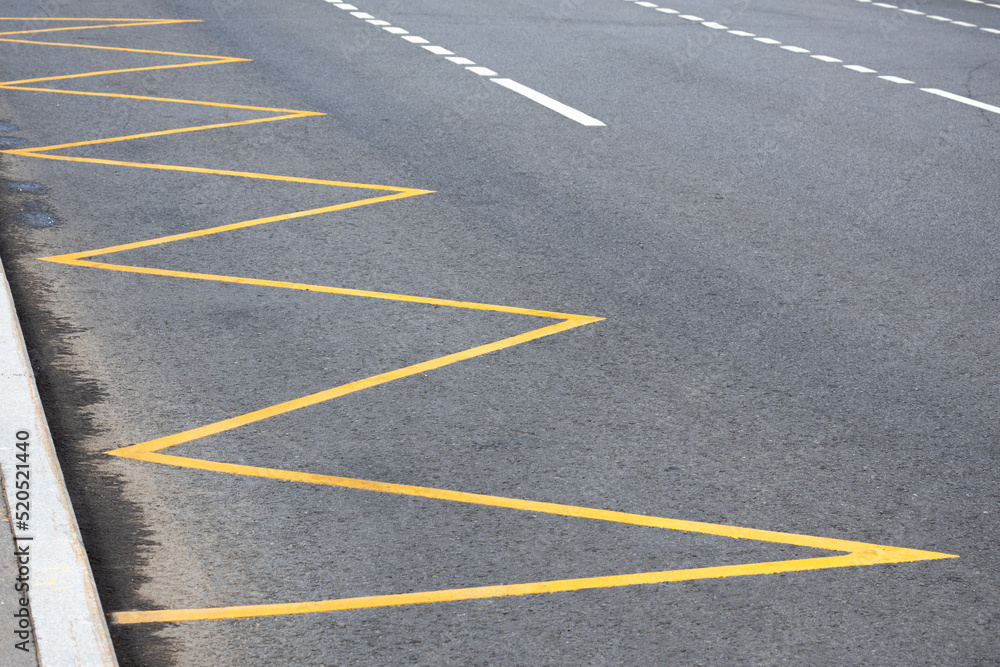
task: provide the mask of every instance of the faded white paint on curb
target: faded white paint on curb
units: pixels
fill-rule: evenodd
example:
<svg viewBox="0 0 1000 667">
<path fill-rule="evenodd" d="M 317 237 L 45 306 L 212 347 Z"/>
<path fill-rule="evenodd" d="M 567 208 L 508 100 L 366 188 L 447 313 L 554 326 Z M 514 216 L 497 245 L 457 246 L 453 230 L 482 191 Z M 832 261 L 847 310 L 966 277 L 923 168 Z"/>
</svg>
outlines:
<svg viewBox="0 0 1000 667">
<path fill-rule="evenodd" d="M 30 545 L 30 605 L 39 663 L 44 667 L 117 665 L 104 615 L 37 391 L 6 277 L 0 264 L 0 433 L 0 469 L 6 482 L 9 507 L 15 508 L 14 467 L 17 463 L 16 435 L 19 430 L 30 433 L 29 457 L 30 467 L 30 512 L 29 531 L 14 531 L 19 539 L 28 536 L 33 539 L 18 544 Z"/>
</svg>

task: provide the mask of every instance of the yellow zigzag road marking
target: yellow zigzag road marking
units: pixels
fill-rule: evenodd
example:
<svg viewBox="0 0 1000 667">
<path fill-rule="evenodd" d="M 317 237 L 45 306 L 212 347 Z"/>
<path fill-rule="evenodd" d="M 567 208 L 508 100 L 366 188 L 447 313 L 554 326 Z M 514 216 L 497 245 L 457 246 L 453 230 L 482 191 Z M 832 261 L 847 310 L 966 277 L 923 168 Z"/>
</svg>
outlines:
<svg viewBox="0 0 1000 667">
<path fill-rule="evenodd" d="M 276 469 L 240 465 L 162 454 L 166 449 L 406 377 L 596 322 L 602 318 L 487 304 L 250 278 L 207 274 L 98 262 L 90 258 L 282 221 L 425 194 L 428 190 L 185 166 L 129 162 L 54 154 L 65 149 L 219 128 L 323 115 L 317 112 L 191 100 L 34 87 L 27 84 L 113 74 L 241 62 L 247 59 L 175 52 L 12 39 L 5 36 L 90 29 L 151 26 L 193 22 L 162 19 L 52 19 L 0 18 L 4 21 L 92 22 L 98 24 L 0 33 L 0 42 L 149 54 L 197 60 L 182 63 L 89 72 L 3 82 L 0 89 L 207 106 L 278 114 L 260 118 L 7 151 L 3 153 L 44 159 L 385 191 L 390 194 L 89 251 L 39 258 L 49 262 L 123 272 L 270 287 L 535 316 L 558 322 L 512 337 L 381 374 L 166 437 L 106 452 L 119 457 L 180 467 L 293 482 L 331 486 L 628 524 L 844 552 L 835 556 L 644 573 L 315 601 L 197 609 L 116 612 L 109 615 L 114 623 L 125 624 L 218 619 L 293 614 L 463 600 L 726 577 L 958 557 L 947 554 L 833 539 L 625 513 L 614 511 Z"/>
</svg>

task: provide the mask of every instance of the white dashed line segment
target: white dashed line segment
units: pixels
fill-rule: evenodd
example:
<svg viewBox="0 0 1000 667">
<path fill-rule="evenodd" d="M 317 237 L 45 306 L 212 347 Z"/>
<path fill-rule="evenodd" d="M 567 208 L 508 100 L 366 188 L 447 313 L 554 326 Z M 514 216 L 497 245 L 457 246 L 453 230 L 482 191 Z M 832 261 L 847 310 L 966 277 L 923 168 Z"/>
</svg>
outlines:
<svg viewBox="0 0 1000 667">
<path fill-rule="evenodd" d="M 989 112 L 1000 114 L 1000 107 L 989 104 L 934 88 L 919 88 L 919 90 Z M 679 11 L 656 6 L 652 3 L 643 1 L 625 0 L 637 6 L 652 8 L 659 12 L 696 22 L 705 27 L 718 30 L 726 28 L 720 24 L 691 15 L 680 14 Z M 726 32 L 739 37 L 752 37 L 754 41 L 767 45 L 778 45 L 781 49 L 794 53 L 811 53 L 808 49 L 783 44 L 778 40 L 766 37 L 758 37 L 753 33 L 734 29 Z M 828 64 L 841 64 L 843 68 L 862 74 L 877 74 L 877 70 L 859 65 L 842 65 L 843 60 L 830 56 L 816 54 L 809 57 Z M 886 3 L 875 3 L 870 0 L 857 0 L 858 2 L 867 3 L 880 7 L 903 11 L 911 14 L 925 15 L 917 10 L 905 9 Z M 876 78 L 895 84 L 915 84 L 911 80 L 891 75 L 880 75 Z M 927 17 L 950 22 L 965 27 L 976 27 L 976 25 L 953 20 L 943 17 L 929 16 Z M 966 0 L 966 1 L 986 4 L 991 7 L 1000 8 L 1000 4 L 983 3 L 983 0 Z M 1000 30 L 989 28 L 980 28 L 984 31 L 999 34 Z"/>
<path fill-rule="evenodd" d="M 988 104 L 969 98 L 938 89 L 930 88 L 921 88 L 920 90 L 981 109 L 995 113 L 1000 114 L 1000 107 L 995 106 Z"/>
<path fill-rule="evenodd" d="M 490 77 L 491 81 L 527 98 L 580 124 L 589 127 L 606 127 L 605 123 L 527 86 L 508 78 L 500 78 L 497 72 L 486 67 L 476 65 L 474 61 L 457 55 L 446 48 L 438 45 L 433 45 L 425 38 L 411 34 L 406 30 L 358 9 L 355 5 L 330 0 L 324 1 L 348 12 L 353 16 L 411 43 L 419 45 L 425 50 L 435 55 L 444 57 L 452 63 L 464 66 L 471 73 L 484 77 Z M 636 4 L 644 7 L 655 8 L 666 13 L 678 14 L 678 12 L 657 7 L 655 3 L 643 1 Z M 683 16 L 687 19 L 700 22 L 705 20 L 692 16 Z M 710 27 L 725 29 L 721 24 L 706 24 Z"/>
<path fill-rule="evenodd" d="M 926 13 L 915 9 L 898 7 L 898 6 L 880 2 L 872 2 L 872 0 L 858 0 L 856 1 L 876 7 L 891 9 L 917 16 L 924 16 L 930 19 L 941 22 L 947 22 L 961 27 L 974 28 L 978 28 L 983 31 L 994 34 L 1000 34 L 1000 30 L 989 28 L 980 27 L 976 24 L 963 21 L 954 20 L 940 15 L 930 15 Z M 987 6 L 1000 8 L 1000 5 L 984 3 L 984 0 L 965 0 L 977 4 L 984 4 Z"/>
<path fill-rule="evenodd" d="M 912 84 L 915 82 L 900 77 L 888 75 L 882 75 L 878 77 L 878 78 L 895 83 L 902 84 Z"/>
<path fill-rule="evenodd" d="M 422 48 L 436 55 L 451 56 L 455 53 L 451 51 L 440 46 L 426 45 L 422 47 Z"/>
<path fill-rule="evenodd" d="M 491 81 L 520 94 L 532 100 L 585 126 L 602 127 L 606 125 L 602 122 L 533 89 L 510 79 L 494 78 Z"/>
<path fill-rule="evenodd" d="M 466 67 L 467 70 L 476 74 L 480 76 L 493 77 L 498 76 L 498 73 L 488 68 L 480 66 L 473 67 Z"/>
</svg>

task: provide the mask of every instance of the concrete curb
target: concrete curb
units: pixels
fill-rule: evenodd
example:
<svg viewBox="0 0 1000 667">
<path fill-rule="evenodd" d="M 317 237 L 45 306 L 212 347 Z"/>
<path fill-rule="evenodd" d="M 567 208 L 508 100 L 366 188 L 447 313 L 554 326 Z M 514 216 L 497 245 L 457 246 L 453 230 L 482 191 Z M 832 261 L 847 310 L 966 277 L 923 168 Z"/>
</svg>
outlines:
<svg viewBox="0 0 1000 667">
<path fill-rule="evenodd" d="M 41 667 L 71 665 L 94 667 L 117 664 L 105 618 L 38 394 L 6 276 L 0 263 L 0 389 L 0 468 L 13 521 L 25 506 L 17 507 L 19 492 L 24 503 L 25 489 L 17 489 L 14 482 L 18 464 L 30 466 L 27 530 L 18 529 L 17 522 L 12 525 L 19 550 L 28 550 L 29 579 L 30 609 L 38 661 Z M 17 447 L 26 437 L 29 444 Z M 28 455 L 18 461 L 17 454 Z"/>
</svg>

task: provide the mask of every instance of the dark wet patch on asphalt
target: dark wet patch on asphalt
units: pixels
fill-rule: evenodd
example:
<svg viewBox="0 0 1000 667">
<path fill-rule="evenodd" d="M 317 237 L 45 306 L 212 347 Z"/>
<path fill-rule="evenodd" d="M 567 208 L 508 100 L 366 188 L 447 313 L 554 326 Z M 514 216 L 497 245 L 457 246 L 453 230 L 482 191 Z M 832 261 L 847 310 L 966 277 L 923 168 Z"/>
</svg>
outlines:
<svg viewBox="0 0 1000 667">
<path fill-rule="evenodd" d="M 20 181 L 0 181 L 0 190 L 11 191 L 18 193 L 38 195 L 48 194 L 49 190 L 47 186 L 39 183 Z"/>
<path fill-rule="evenodd" d="M 43 228 L 52 227 L 60 224 L 59 219 L 50 212 L 41 210 L 22 211 L 16 218 L 19 222 L 30 227 L 39 228 Z"/>
<path fill-rule="evenodd" d="M 149 553 L 156 544 L 154 531 L 142 521 L 142 508 L 124 495 L 125 480 L 106 469 L 106 455 L 93 452 L 88 444 L 102 437 L 107 430 L 92 416 L 95 408 L 109 398 L 100 380 L 75 364 L 77 354 L 73 343 L 88 331 L 76 325 L 65 315 L 66 305 L 57 289 L 46 280 L 44 271 L 31 271 L 44 249 L 39 243 L 40 236 L 29 227 L 49 227 L 59 220 L 50 204 L 39 198 L 49 193 L 47 187 L 39 183 L 0 179 L 0 253 L 13 295 L 39 392 L 102 602 L 106 609 L 150 608 L 153 603 L 137 592 L 148 581 Z M 178 649 L 156 628 L 113 630 L 120 665 L 172 665 Z M 18 129 L 12 125 L 0 121 L 0 133 Z M 0 171 L 5 166 L 0 154 Z"/>
</svg>

